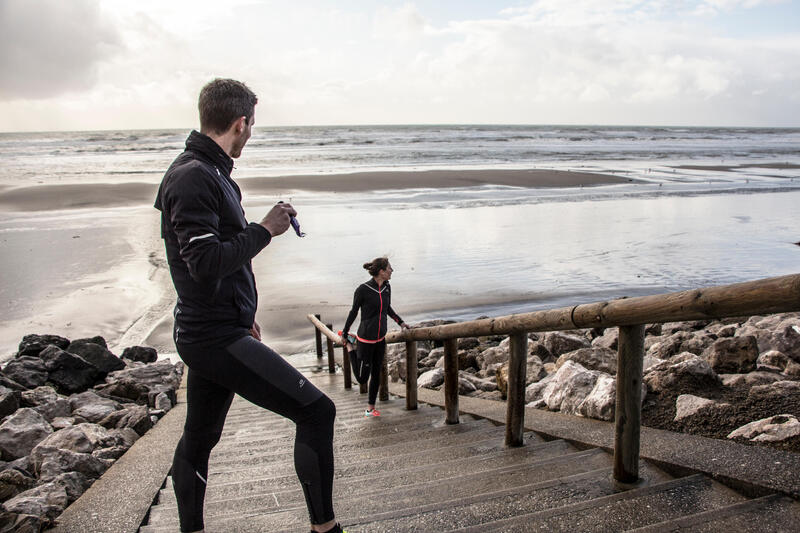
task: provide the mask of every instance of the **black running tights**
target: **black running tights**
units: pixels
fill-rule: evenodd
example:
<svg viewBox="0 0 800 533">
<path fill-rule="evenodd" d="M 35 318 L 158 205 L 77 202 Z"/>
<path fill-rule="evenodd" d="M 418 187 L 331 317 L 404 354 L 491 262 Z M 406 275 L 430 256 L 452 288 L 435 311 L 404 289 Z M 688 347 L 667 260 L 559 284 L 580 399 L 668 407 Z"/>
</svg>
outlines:
<svg viewBox="0 0 800 533">
<path fill-rule="evenodd" d="M 203 507 L 208 474 L 209 454 L 220 438 L 227 413 L 235 393 L 255 404 L 292 420 L 296 425 L 294 452 L 295 469 L 301 484 L 312 524 L 321 524 L 334 519 L 332 496 L 334 463 L 333 450 L 333 428 L 335 409 L 334 403 L 280 356 L 265 345 L 251 337 L 245 337 L 224 348 L 190 345 L 178 345 L 178 352 L 188 367 L 187 401 L 188 407 L 183 434 L 176 449 L 172 469 L 173 484 L 177 499 L 181 532 L 204 530 Z"/>
</svg>

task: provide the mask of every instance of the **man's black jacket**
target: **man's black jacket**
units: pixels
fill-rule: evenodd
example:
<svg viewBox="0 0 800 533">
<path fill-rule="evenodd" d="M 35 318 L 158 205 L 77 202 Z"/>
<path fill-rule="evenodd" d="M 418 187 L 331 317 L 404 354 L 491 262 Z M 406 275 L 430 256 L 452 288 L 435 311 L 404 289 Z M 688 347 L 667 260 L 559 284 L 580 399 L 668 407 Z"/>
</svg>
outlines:
<svg viewBox="0 0 800 533">
<path fill-rule="evenodd" d="M 194 130 L 186 140 L 186 149 L 171 165 L 164 176 L 154 205 L 161 213 L 161 235 L 164 240 L 170 271 L 178 296 L 175 312 L 175 343 L 227 343 L 246 335 L 254 322 L 257 303 L 257 293 L 250 260 L 271 241 L 271 234 L 262 226 L 255 223 L 248 224 L 241 203 L 241 191 L 230 175 L 234 162 L 215 141 Z"/>
</svg>

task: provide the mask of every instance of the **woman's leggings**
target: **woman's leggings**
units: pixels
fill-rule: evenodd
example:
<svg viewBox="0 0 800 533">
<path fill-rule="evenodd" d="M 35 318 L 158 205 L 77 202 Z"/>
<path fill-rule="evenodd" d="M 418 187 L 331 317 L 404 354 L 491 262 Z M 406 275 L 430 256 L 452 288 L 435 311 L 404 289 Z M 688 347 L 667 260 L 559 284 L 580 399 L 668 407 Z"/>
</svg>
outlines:
<svg viewBox="0 0 800 533">
<path fill-rule="evenodd" d="M 357 342 L 357 361 L 352 365 L 358 382 L 364 385 L 369 379 L 368 394 L 368 405 L 374 405 L 377 398 L 380 381 L 380 375 L 385 354 L 386 344 L 385 339 L 377 343 L 373 343 Z"/>
<path fill-rule="evenodd" d="M 203 510 L 210 452 L 219 440 L 234 393 L 257 405 L 290 419 L 296 424 L 294 455 L 295 468 L 303 490 L 312 524 L 321 524 L 334 519 L 332 496 L 334 466 L 333 447 L 333 427 L 336 409 L 333 402 L 279 355 L 268 347 L 251 337 L 243 337 L 225 348 L 193 345 L 178 345 L 178 353 L 189 368 L 187 390 L 187 412 L 183 435 L 177 446 L 172 467 L 173 484 L 177 500 L 181 532 L 192 532 L 204 529 Z"/>
</svg>

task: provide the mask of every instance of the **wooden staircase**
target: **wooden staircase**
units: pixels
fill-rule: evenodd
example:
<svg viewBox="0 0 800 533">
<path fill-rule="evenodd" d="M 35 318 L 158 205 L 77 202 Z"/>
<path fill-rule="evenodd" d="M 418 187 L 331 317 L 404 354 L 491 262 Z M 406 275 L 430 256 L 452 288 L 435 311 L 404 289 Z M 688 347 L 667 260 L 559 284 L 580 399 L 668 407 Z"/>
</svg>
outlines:
<svg viewBox="0 0 800 533">
<path fill-rule="evenodd" d="M 336 402 L 334 501 L 338 519 L 348 532 L 382 532 L 605 531 L 737 531 L 800 531 L 800 502 L 775 494 L 750 499 L 701 474 L 675 478 L 642 460 L 639 472 L 644 482 L 634 487 L 619 487 L 612 478 L 612 455 L 601 449 L 580 449 L 562 440 L 546 441 L 532 432 L 525 433 L 523 448 L 504 447 L 505 428 L 489 421 L 462 414 L 458 425 L 446 425 L 442 408 L 423 405 L 416 411 L 406 411 L 404 399 L 393 398 L 379 404 L 381 418 L 364 418 L 365 398 L 355 390 L 343 390 L 341 375 L 309 374 L 310 379 Z M 223 436 L 211 456 L 205 512 L 207 533 L 308 531 L 308 517 L 302 492 L 294 472 L 292 452 L 295 431 L 291 422 L 259 408 L 237 397 L 230 411 Z M 169 477 L 139 533 L 178 532 L 177 509 Z"/>
</svg>

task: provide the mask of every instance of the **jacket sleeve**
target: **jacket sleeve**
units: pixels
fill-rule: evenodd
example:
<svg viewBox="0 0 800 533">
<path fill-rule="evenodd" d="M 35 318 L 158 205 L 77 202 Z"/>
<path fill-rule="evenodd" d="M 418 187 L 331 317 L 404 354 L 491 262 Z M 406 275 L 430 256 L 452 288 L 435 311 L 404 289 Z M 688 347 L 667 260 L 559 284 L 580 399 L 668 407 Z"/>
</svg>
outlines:
<svg viewBox="0 0 800 533">
<path fill-rule="evenodd" d="M 271 240 L 271 234 L 262 226 L 255 223 L 248 224 L 242 231 L 225 241 L 220 241 L 219 216 L 222 199 L 217 184 L 198 167 L 176 178 L 163 191 L 163 202 L 168 210 L 170 223 L 177 237 L 181 257 L 188 267 L 191 278 L 200 283 L 212 283 L 235 272 L 257 255 Z"/>
<path fill-rule="evenodd" d="M 362 303 L 362 291 L 360 290 L 361 286 L 359 286 L 354 293 L 353 304 L 351 309 L 346 320 L 343 332 L 345 336 L 349 333 L 349 330 L 353 323 L 358 313 Z"/>
<path fill-rule="evenodd" d="M 397 324 L 401 324 L 404 322 L 403 321 L 400 317 L 393 309 L 390 304 L 388 311 L 388 316 L 392 318 Z"/>
</svg>

